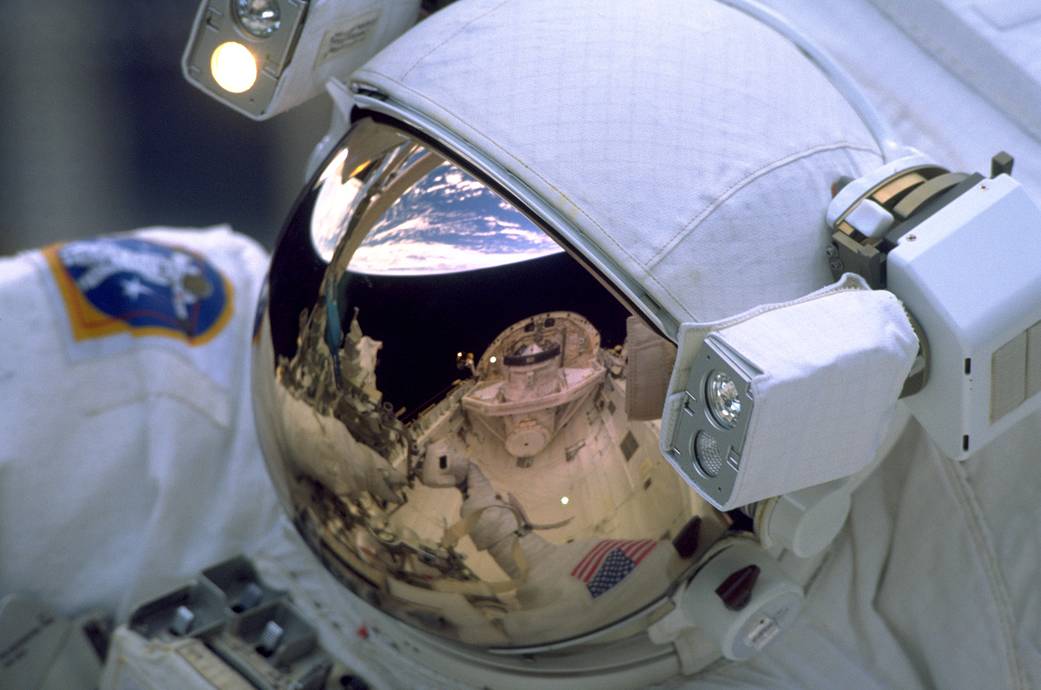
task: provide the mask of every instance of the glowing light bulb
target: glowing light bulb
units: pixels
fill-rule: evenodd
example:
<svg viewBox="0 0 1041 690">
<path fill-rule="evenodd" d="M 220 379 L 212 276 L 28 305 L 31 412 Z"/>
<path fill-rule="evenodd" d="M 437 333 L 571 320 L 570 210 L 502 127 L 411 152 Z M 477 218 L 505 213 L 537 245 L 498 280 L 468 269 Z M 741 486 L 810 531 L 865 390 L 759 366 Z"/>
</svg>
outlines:
<svg viewBox="0 0 1041 690">
<path fill-rule="evenodd" d="M 256 59 L 246 46 L 237 42 L 226 42 L 219 45 L 212 54 L 210 64 L 213 78 L 221 88 L 231 93 L 242 93 L 251 89 L 257 80 L 258 70 Z"/>
<path fill-rule="evenodd" d="M 561 497 L 560 501 L 562 505 L 568 505 L 570 501 L 570 500 L 568 496 L 565 496 Z"/>
<path fill-rule="evenodd" d="M 490 356 L 489 361 L 491 364 L 495 364 L 497 361 L 497 357 L 493 355 L 494 356 Z"/>
</svg>

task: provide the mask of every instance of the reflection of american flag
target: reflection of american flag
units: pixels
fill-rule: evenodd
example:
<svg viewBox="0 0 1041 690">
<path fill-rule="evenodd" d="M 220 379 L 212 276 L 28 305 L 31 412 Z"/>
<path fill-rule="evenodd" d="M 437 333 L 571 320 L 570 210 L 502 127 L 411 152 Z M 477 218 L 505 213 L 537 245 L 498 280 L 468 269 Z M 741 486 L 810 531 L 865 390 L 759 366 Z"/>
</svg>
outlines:
<svg viewBox="0 0 1041 690">
<path fill-rule="evenodd" d="M 654 540 L 604 540 L 596 543 L 572 570 L 571 575 L 584 582 L 593 598 L 600 596 L 622 581 L 653 549 L 658 543 Z"/>
</svg>

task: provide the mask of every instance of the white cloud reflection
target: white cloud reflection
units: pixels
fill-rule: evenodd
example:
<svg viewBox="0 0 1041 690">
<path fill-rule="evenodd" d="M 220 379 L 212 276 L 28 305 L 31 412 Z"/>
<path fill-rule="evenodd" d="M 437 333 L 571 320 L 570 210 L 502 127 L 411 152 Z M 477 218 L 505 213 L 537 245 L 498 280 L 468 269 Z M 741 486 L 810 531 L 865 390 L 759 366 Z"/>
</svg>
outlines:
<svg viewBox="0 0 1041 690">
<path fill-rule="evenodd" d="M 475 249 L 444 243 L 403 240 L 404 241 L 358 248 L 349 266 L 351 272 L 384 275 L 428 275 L 476 270 L 495 267 L 540 258 L 561 251 L 555 244 L 551 251 L 539 250 L 490 252 L 482 249 Z"/>
<path fill-rule="evenodd" d="M 398 198 L 373 228 L 352 257 L 349 268 L 352 272 L 383 275 L 423 275 L 476 270 L 536 259 L 563 251 L 556 243 L 528 219 L 482 183 L 450 163 L 445 163 L 433 170 Z"/>
<path fill-rule="evenodd" d="M 357 178 L 352 178 L 342 184 L 338 178 L 328 177 L 323 182 L 312 210 L 311 225 L 311 234 L 314 247 L 325 262 L 331 261 L 337 245 L 343 236 L 346 229 L 346 222 L 361 189 L 361 181 Z"/>
</svg>

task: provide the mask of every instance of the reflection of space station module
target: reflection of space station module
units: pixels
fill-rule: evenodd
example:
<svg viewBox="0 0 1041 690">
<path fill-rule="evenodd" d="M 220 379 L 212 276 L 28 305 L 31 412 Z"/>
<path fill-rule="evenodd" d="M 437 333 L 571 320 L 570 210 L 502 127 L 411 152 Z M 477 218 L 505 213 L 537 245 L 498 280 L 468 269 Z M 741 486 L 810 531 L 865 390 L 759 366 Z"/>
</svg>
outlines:
<svg viewBox="0 0 1041 690">
<path fill-rule="evenodd" d="M 492 619 L 492 626 L 477 626 L 468 613 L 457 635 L 480 644 L 525 643 L 588 631 L 653 601 L 699 554 L 698 539 L 688 540 L 699 528 L 706 545 L 726 527 L 720 522 L 700 523 L 700 500 L 679 481 L 656 452 L 656 426 L 625 418 L 624 353 L 601 349 L 600 334 L 588 320 L 572 311 L 535 314 L 509 326 L 487 348 L 475 366 L 475 379 L 458 383 L 440 403 L 422 412 L 411 429 L 415 442 L 425 450 L 416 485 L 406 490 L 407 502 L 391 516 L 390 525 L 428 525 L 427 538 L 438 539 L 461 557 L 479 581 L 470 588 L 479 595 L 471 604 Z M 583 558 L 609 546 L 620 549 L 614 557 L 632 572 L 614 582 L 594 566 L 582 572 Z M 464 620 L 460 610 L 447 618 L 454 624 Z M 443 489 L 458 488 L 458 496 L 447 497 Z M 453 512 L 461 518 L 453 524 L 448 519 Z"/>
<path fill-rule="evenodd" d="M 569 312 L 552 312 L 538 315 L 510 327 L 496 338 L 483 355 L 477 368 L 478 383 L 462 400 L 463 407 L 499 439 L 510 454 L 518 458 L 529 458 L 541 452 L 595 391 L 605 375 L 605 367 L 598 359 L 600 338 L 595 328 L 585 318 Z"/>
</svg>

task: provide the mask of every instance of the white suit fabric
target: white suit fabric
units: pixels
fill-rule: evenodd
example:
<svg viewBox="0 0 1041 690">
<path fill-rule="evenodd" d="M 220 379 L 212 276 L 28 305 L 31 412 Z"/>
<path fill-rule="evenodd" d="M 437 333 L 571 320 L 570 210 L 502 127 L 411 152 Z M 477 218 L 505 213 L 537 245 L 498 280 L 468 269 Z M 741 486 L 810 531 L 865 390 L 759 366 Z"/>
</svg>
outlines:
<svg viewBox="0 0 1041 690">
<path fill-rule="evenodd" d="M 126 613 L 132 602 L 163 591 L 172 582 L 237 551 L 254 551 L 265 534 L 260 562 L 275 565 L 315 599 L 337 597 L 321 626 L 344 640 L 337 651 L 385 687 L 453 687 L 448 680 L 429 676 L 379 641 L 355 636 L 355 625 L 365 623 L 346 593 L 334 588 L 285 526 L 273 527 L 278 509 L 255 441 L 248 391 L 248 356 L 253 300 L 264 271 L 264 256 L 252 243 L 221 230 L 200 234 L 159 232 L 150 236 L 201 251 L 235 286 L 234 312 L 222 332 L 194 354 L 217 351 L 222 336 L 234 340 L 234 356 L 220 361 L 228 385 L 213 384 L 214 359 L 183 357 L 168 343 L 136 338 L 130 347 L 76 360 L 69 354 L 63 306 L 54 300 L 47 264 L 31 253 L 0 262 L 0 395 L 5 411 L 0 421 L 0 592 L 31 591 L 66 614 L 100 604 Z M 849 521 L 807 589 L 807 605 L 799 622 L 758 657 L 742 665 L 720 662 L 696 678 L 676 678 L 666 687 L 731 688 L 918 688 L 1041 687 L 1041 590 L 1035 583 L 1041 564 L 1041 477 L 1036 457 L 1041 444 L 1041 418 L 1028 418 L 965 464 L 955 464 L 941 456 L 918 425 L 906 419 L 895 427 L 880 467 L 855 493 Z M 1004 147 L 1018 157 L 1016 176 L 1036 197 L 1041 191 L 1041 146 L 912 43 L 864 0 L 835 4 L 794 0 L 780 9 L 825 44 L 868 90 L 905 140 L 954 169 L 983 169 L 992 153 Z M 788 275 L 769 250 L 752 258 L 736 258 L 733 238 L 699 230 L 698 257 L 729 256 L 771 296 L 741 290 L 719 304 L 702 304 L 694 294 L 667 303 L 706 320 L 814 288 L 824 276 Z M 754 199 L 732 194 L 717 212 L 751 219 L 749 233 L 780 226 L 814 208 L 823 217 L 828 188 L 797 197 L 772 193 L 765 181 Z M 543 152 L 563 169 L 578 156 L 592 157 L 628 182 L 662 174 L 632 149 L 623 166 L 615 162 L 626 150 L 585 150 L 580 136 L 565 150 Z M 820 156 L 843 156 L 855 172 L 878 160 L 865 134 L 847 151 L 821 151 Z M 718 131 L 707 145 L 718 146 L 715 173 L 728 170 L 727 150 L 744 143 L 742 131 Z M 547 95 L 517 90 L 509 104 L 547 107 Z M 830 115 L 852 126 L 854 116 L 834 103 L 822 106 Z M 753 234 L 753 245 L 789 242 L 782 233 Z M 665 121 L 696 118 L 697 113 L 659 113 L 651 109 L 648 116 Z M 806 175 L 817 174 L 819 158 L 805 158 Z M 724 177 L 704 171 L 682 185 Z M 724 83 L 741 83 L 742 73 L 724 73 Z M 679 214 L 672 227 L 686 227 L 692 218 Z"/>
<path fill-rule="evenodd" d="M 189 346 L 172 331 L 148 336 L 138 328 L 95 337 L 72 338 L 73 309 L 88 306 L 64 302 L 53 268 L 38 251 L 0 260 L 0 397 L 4 409 L 0 423 L 0 594 L 27 591 L 67 615 L 93 606 L 126 616 L 131 606 L 211 564 L 248 547 L 269 531 L 280 511 L 258 459 L 249 392 L 248 348 L 253 311 L 267 257 L 257 244 L 222 227 L 193 233 L 151 229 L 118 239 L 131 249 L 174 248 L 198 254 L 231 285 L 220 306 L 229 318 L 209 328 L 204 343 Z M 144 270 L 148 257 L 132 251 L 89 279 L 96 297 L 117 295 L 132 302 L 160 290 L 161 275 Z M 78 249 L 76 262 L 93 249 L 93 265 L 101 267 L 103 250 L 114 256 L 113 245 L 93 240 L 63 245 Z M 101 320 L 83 322 L 88 330 Z"/>
</svg>

